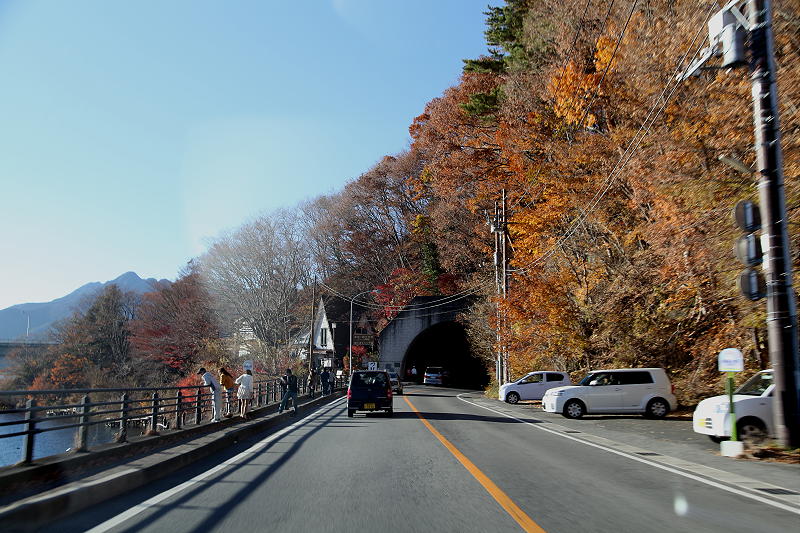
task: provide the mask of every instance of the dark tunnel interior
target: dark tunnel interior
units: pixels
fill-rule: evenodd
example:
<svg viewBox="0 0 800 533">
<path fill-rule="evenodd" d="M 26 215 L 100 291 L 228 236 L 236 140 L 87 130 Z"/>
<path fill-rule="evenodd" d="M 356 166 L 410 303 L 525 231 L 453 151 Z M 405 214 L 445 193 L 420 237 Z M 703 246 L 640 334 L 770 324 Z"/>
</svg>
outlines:
<svg viewBox="0 0 800 533">
<path fill-rule="evenodd" d="M 421 383 L 425 368 L 429 366 L 442 366 L 449 376 L 443 385 L 450 387 L 472 389 L 483 389 L 489 382 L 489 376 L 483 362 L 472 354 L 469 346 L 464 328 L 461 324 L 454 322 L 443 322 L 434 325 L 422 332 L 412 341 L 405 355 L 403 370 L 406 374 L 404 379 L 409 379 L 408 370 L 414 366 L 417 370 L 417 381 Z"/>
</svg>

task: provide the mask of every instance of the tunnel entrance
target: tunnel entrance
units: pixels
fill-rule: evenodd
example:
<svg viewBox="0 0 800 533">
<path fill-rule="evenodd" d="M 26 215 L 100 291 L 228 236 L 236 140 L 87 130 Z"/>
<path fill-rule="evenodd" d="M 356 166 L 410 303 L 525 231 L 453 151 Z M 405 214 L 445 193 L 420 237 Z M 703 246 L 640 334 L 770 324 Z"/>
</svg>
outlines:
<svg viewBox="0 0 800 533">
<path fill-rule="evenodd" d="M 426 366 L 441 366 L 448 374 L 448 379 L 444 385 L 457 388 L 482 389 L 489 383 L 489 376 L 483 363 L 476 357 L 471 352 L 464 327 L 456 322 L 441 322 L 426 329 L 416 336 L 409 346 L 405 354 L 403 368 L 405 373 L 414 366 L 417 370 L 417 381 L 421 382 Z"/>
</svg>

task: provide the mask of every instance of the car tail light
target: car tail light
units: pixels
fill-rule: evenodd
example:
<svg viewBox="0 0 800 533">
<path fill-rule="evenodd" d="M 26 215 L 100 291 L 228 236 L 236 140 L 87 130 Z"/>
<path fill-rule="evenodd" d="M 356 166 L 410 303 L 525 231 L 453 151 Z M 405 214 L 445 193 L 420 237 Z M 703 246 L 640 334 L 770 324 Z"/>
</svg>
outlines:
<svg viewBox="0 0 800 533">
<path fill-rule="evenodd" d="M 671 384 L 671 392 L 674 396 L 675 392 L 675 385 L 673 384 Z"/>
<path fill-rule="evenodd" d="M 350 399 L 351 399 L 351 390 L 348 386 L 347 394 L 347 398 Z"/>
<path fill-rule="evenodd" d="M 387 390 L 387 397 L 391 399 L 392 397 L 393 391 L 392 393 L 392 388 L 390 385 Z"/>
</svg>

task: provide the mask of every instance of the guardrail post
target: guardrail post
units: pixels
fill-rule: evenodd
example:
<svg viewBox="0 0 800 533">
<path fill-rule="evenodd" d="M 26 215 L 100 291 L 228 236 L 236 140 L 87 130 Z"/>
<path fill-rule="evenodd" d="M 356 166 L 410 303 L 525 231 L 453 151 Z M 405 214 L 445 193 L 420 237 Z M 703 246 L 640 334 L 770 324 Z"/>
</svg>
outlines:
<svg viewBox="0 0 800 533">
<path fill-rule="evenodd" d="M 90 409 L 89 405 L 90 400 L 88 395 L 84 395 L 81 401 L 80 414 L 81 412 L 78 434 L 77 451 L 84 452 L 88 450 L 88 427 L 90 416 Z"/>
<path fill-rule="evenodd" d="M 22 463 L 27 464 L 31 463 L 33 458 L 35 431 L 36 422 L 31 410 L 36 406 L 36 401 L 32 399 L 26 401 L 25 422 L 25 429 L 26 433 L 24 437 L 24 444 L 22 448 Z"/>
<path fill-rule="evenodd" d="M 183 416 L 182 409 L 183 407 L 182 402 L 182 391 L 178 389 L 177 393 L 176 404 L 176 411 L 175 426 L 177 430 L 181 429 L 182 425 L 182 414 Z"/>
<path fill-rule="evenodd" d="M 260 407 L 262 404 L 263 397 L 262 396 L 262 384 L 258 382 L 257 389 L 257 394 L 256 405 Z"/>
<path fill-rule="evenodd" d="M 127 442 L 127 430 L 129 414 L 129 408 L 128 404 L 129 400 L 127 393 L 123 393 L 121 397 L 121 419 L 119 423 L 119 432 L 117 437 L 116 442 L 121 443 Z"/>
<path fill-rule="evenodd" d="M 157 425 L 158 423 L 158 413 L 159 397 L 158 392 L 154 392 L 152 396 L 152 401 L 151 418 L 150 425 L 152 434 L 158 434 L 158 429 Z"/>
<path fill-rule="evenodd" d="M 198 425 L 200 424 L 202 413 L 201 399 L 202 393 L 202 388 L 198 386 L 197 390 L 196 401 L 195 424 Z"/>
</svg>

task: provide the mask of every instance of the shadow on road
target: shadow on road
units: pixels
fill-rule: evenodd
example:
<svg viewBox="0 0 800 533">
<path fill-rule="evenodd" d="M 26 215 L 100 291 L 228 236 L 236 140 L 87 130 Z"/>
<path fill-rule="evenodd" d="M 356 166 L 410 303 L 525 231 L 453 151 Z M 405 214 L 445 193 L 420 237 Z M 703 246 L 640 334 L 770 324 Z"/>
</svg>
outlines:
<svg viewBox="0 0 800 533">
<path fill-rule="evenodd" d="M 469 414 L 457 413 L 425 412 L 420 412 L 420 415 L 427 420 L 452 420 L 471 421 L 490 422 L 510 424 L 517 424 L 521 422 L 525 422 L 535 424 L 542 423 L 546 423 L 545 421 L 529 418 L 512 418 Z M 414 412 L 403 411 L 403 412 L 394 411 L 394 418 L 399 419 L 417 419 L 418 415 Z"/>
<path fill-rule="evenodd" d="M 314 419 L 313 424 L 300 426 L 265 445 L 255 453 L 250 454 L 249 457 L 231 465 L 225 472 L 226 476 L 198 483 L 197 488 L 184 492 L 181 497 L 165 505 L 157 506 L 165 510 L 181 507 L 201 492 L 218 483 L 225 483 L 225 477 L 229 476 L 241 468 L 258 459 L 264 459 L 262 454 L 268 453 L 273 446 L 288 437 L 294 436 L 298 439 L 268 467 L 260 474 L 247 483 L 242 484 L 240 489 L 230 493 L 227 503 L 222 503 L 204 520 L 196 527 L 192 531 L 199 533 L 205 533 L 217 529 L 216 526 L 229 514 L 233 513 L 236 507 L 245 500 L 244 496 L 251 493 L 254 487 L 263 483 L 284 465 L 293 455 L 297 453 L 305 441 L 340 415 L 341 404 L 329 408 L 328 412 Z M 132 533 L 141 530 L 141 524 L 138 523 L 124 530 Z M 305 429 L 309 430 L 304 434 L 298 436 L 297 431 Z"/>
</svg>

